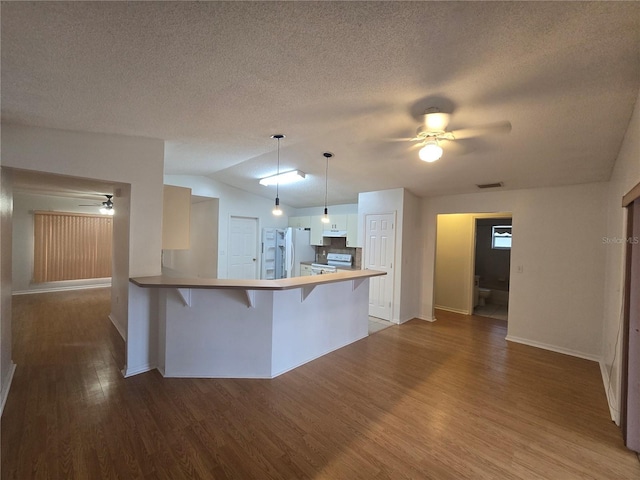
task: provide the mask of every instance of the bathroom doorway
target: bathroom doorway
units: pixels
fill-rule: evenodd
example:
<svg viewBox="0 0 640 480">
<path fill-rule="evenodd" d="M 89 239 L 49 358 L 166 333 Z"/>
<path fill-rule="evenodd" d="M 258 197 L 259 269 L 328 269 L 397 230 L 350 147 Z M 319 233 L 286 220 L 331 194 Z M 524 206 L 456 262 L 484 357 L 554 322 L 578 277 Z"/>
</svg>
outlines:
<svg viewBox="0 0 640 480">
<path fill-rule="evenodd" d="M 476 217 L 475 222 L 474 277 L 473 315 L 508 321 L 509 288 L 510 282 L 510 260 L 512 233 L 512 219 L 509 215 L 499 217 Z"/>
</svg>

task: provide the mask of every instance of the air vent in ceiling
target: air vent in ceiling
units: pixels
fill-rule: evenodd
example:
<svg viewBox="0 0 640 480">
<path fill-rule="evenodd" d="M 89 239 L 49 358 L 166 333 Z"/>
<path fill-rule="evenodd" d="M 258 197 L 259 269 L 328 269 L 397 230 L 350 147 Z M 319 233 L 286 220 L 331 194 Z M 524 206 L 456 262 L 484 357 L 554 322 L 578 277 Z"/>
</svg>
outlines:
<svg viewBox="0 0 640 480">
<path fill-rule="evenodd" d="M 477 184 L 476 186 L 481 189 L 494 188 L 502 187 L 503 186 L 503 182 L 497 182 L 495 183 L 481 184 Z"/>
</svg>

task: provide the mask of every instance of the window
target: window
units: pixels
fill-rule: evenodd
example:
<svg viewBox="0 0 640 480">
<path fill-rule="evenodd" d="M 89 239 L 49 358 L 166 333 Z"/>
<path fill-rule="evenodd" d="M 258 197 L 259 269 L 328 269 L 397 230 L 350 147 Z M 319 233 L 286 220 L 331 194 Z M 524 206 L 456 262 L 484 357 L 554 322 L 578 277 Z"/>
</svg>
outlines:
<svg viewBox="0 0 640 480">
<path fill-rule="evenodd" d="M 112 221 L 112 217 L 70 213 L 54 212 L 34 212 L 34 268 L 33 279 L 34 283 L 95 278 L 111 277 Z"/>
<path fill-rule="evenodd" d="M 512 241 L 512 225 L 504 225 L 502 226 L 492 226 L 492 249 L 510 249 Z"/>
</svg>

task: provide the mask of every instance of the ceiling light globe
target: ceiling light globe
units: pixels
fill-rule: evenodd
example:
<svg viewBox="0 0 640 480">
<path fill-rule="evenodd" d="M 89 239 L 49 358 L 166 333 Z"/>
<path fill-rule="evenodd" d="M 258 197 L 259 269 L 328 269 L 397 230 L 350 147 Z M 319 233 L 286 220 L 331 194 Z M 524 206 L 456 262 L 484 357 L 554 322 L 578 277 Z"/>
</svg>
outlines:
<svg viewBox="0 0 640 480">
<path fill-rule="evenodd" d="M 326 223 L 325 224 L 330 222 L 329 216 L 325 215 L 321 218 L 322 223 Z"/>
<path fill-rule="evenodd" d="M 419 158 L 426 162 L 433 162 L 441 158 L 443 151 L 441 147 L 435 143 L 427 143 L 419 152 Z"/>
<path fill-rule="evenodd" d="M 276 207 L 272 210 L 272 214 L 275 216 L 281 216 L 283 212 L 282 211 L 279 207 Z"/>
</svg>

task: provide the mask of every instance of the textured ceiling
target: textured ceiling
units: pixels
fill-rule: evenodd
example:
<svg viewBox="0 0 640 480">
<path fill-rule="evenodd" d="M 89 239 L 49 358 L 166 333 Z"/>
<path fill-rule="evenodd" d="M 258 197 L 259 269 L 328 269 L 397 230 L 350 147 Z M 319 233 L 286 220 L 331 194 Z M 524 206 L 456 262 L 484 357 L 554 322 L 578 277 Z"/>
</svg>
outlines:
<svg viewBox="0 0 640 480">
<path fill-rule="evenodd" d="M 206 175 L 251 192 L 271 197 L 275 188 L 258 185 L 258 177 L 274 173 L 276 160 L 274 133 L 285 133 L 281 146 L 282 170 L 298 168 L 308 173 L 307 180 L 296 186 L 281 186 L 281 202 L 299 207 L 323 204 L 324 196 L 324 150 L 335 153 L 329 168 L 329 204 L 353 202 L 360 191 L 404 187 L 421 196 L 477 191 L 474 184 L 501 181 L 510 189 L 608 180 L 640 87 L 640 2 L 33 2 L 2 2 L 2 122 L 162 138 L 166 141 L 165 173 Z M 434 105 L 452 114 L 450 128 L 457 129 L 510 120 L 512 132 L 447 143 L 443 158 L 432 164 L 421 162 L 409 143 L 389 142 L 388 138 L 413 136 L 425 109 Z"/>
</svg>

